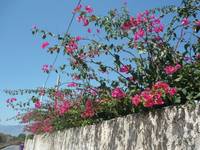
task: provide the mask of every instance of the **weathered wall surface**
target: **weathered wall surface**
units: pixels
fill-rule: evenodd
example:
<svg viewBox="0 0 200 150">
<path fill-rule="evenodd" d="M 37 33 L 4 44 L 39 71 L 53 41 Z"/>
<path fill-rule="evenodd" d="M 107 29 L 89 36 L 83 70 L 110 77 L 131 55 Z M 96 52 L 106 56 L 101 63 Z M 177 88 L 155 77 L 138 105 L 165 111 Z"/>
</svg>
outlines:
<svg viewBox="0 0 200 150">
<path fill-rule="evenodd" d="M 101 123 L 102 124 L 88 126 L 79 128 L 72 128 L 62 132 L 58 132 L 53 134 L 47 135 L 39 135 L 35 136 L 33 140 L 26 140 L 25 146 L 25 150 L 200 150 L 200 109 L 199 105 L 194 108 L 187 106 L 181 106 L 177 107 L 172 107 L 166 108 L 152 112 L 139 114 L 129 115 L 125 117 L 115 119 Z"/>
</svg>

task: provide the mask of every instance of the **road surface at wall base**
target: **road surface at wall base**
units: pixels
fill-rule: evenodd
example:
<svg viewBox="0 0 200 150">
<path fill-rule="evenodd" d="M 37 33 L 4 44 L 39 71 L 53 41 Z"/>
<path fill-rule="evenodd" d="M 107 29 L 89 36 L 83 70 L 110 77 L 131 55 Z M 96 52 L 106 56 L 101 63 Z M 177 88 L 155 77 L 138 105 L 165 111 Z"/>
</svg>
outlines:
<svg viewBox="0 0 200 150">
<path fill-rule="evenodd" d="M 144 113 L 129 115 L 125 117 L 118 118 L 111 120 L 102 122 L 101 124 L 94 125 L 77 128 L 73 128 L 60 132 L 52 133 L 54 134 L 35 135 L 32 140 L 26 140 L 25 145 L 25 150 L 200 150 L 200 108 L 198 103 L 195 108 L 188 105 L 169 107 Z"/>
</svg>

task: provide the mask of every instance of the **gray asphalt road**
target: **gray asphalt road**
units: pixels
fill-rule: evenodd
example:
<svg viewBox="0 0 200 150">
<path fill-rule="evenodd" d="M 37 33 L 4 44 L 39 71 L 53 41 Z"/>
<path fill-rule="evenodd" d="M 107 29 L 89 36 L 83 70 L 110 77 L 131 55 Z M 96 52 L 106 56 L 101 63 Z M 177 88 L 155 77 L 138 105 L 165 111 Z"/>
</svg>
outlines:
<svg viewBox="0 0 200 150">
<path fill-rule="evenodd" d="M 3 150 L 19 150 L 19 146 L 17 145 L 15 146 L 10 146 L 6 148 L 2 149 Z"/>
</svg>

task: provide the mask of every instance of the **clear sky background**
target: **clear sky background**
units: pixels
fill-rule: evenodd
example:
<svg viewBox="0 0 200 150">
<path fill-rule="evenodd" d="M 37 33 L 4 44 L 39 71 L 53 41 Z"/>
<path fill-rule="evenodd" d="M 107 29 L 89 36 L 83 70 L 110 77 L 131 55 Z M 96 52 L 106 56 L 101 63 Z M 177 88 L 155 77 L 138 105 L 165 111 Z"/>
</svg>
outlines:
<svg viewBox="0 0 200 150">
<path fill-rule="evenodd" d="M 72 15 L 72 11 L 78 1 L 79 0 L 0 0 L 0 120 L 1 118 L 0 124 L 17 124 L 17 121 L 5 121 L 6 119 L 15 115 L 15 112 L 7 108 L 5 100 L 10 97 L 2 92 L 3 89 L 16 89 L 35 88 L 43 85 L 47 75 L 41 72 L 41 66 L 44 64 L 51 64 L 55 56 L 47 54 L 45 50 L 41 49 L 40 46 L 43 41 L 39 36 L 32 36 L 31 31 L 32 26 L 35 25 L 40 28 L 45 29 L 54 33 L 61 33 L 65 32 L 69 21 Z M 129 9 L 133 15 L 148 8 L 158 7 L 168 5 L 178 5 L 181 0 L 127 0 Z M 108 10 L 112 8 L 120 8 L 125 0 L 82 0 L 82 5 L 91 5 L 94 9 L 96 14 L 101 15 L 105 15 Z M 75 20 L 70 30 L 70 33 L 76 35 L 85 34 Z M 56 75 L 52 74 L 48 82 L 47 86 L 54 86 L 56 79 Z M 58 61 L 63 61 L 63 58 L 59 58 Z"/>
</svg>

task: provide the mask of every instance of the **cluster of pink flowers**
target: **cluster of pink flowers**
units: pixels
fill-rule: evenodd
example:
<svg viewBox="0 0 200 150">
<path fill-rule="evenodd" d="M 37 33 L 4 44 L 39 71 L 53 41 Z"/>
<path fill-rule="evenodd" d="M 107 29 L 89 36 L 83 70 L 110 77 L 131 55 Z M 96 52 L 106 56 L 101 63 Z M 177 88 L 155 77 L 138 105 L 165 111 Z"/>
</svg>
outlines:
<svg viewBox="0 0 200 150">
<path fill-rule="evenodd" d="M 26 129 L 27 131 L 32 133 L 36 133 L 40 131 L 41 131 L 41 123 L 39 122 L 34 122 L 33 124 L 27 125 L 26 124 Z"/>
<path fill-rule="evenodd" d="M 78 47 L 77 40 L 73 38 L 69 41 L 69 42 L 65 47 L 66 51 L 68 54 L 72 54 L 74 51 L 78 49 Z M 78 39 L 79 39 L 79 38 L 78 37 Z"/>
<path fill-rule="evenodd" d="M 182 25 L 184 26 L 188 26 L 190 24 L 190 20 L 187 18 L 183 18 L 181 22 Z M 199 27 L 200 25 L 200 20 L 196 20 L 198 21 L 194 21 L 194 24 Z"/>
<path fill-rule="evenodd" d="M 131 71 L 131 66 L 129 65 L 125 65 L 120 68 L 120 72 L 127 73 L 129 73 L 130 69 Z"/>
<path fill-rule="evenodd" d="M 31 111 L 29 112 L 27 112 L 24 116 L 23 114 L 21 121 L 22 119 L 22 123 L 28 123 L 29 122 L 31 117 L 33 116 L 33 112 Z"/>
<path fill-rule="evenodd" d="M 157 83 L 153 85 L 152 89 L 150 89 L 148 88 L 139 94 L 136 95 L 132 97 L 132 104 L 137 107 L 138 105 L 143 104 L 143 106 L 149 108 L 147 107 L 152 107 L 158 105 L 163 105 L 165 103 L 163 99 L 164 96 L 168 94 L 168 95 L 173 96 L 176 94 L 176 88 L 171 88 L 167 83 L 163 82 L 159 82 L 161 81 L 157 82 Z"/>
<path fill-rule="evenodd" d="M 77 87 L 78 85 L 78 84 L 74 82 L 71 82 L 66 85 L 69 87 Z"/>
<path fill-rule="evenodd" d="M 113 93 L 111 93 L 113 98 L 120 99 L 124 98 L 126 95 L 122 89 L 118 87 L 117 87 L 111 92 Z"/>
<path fill-rule="evenodd" d="M 70 102 L 67 100 L 65 100 L 61 102 L 58 106 L 55 111 L 59 113 L 58 114 L 62 116 L 63 115 L 67 112 L 68 112 L 71 106 Z"/>
<path fill-rule="evenodd" d="M 87 5 L 89 6 L 85 6 L 85 10 L 82 11 L 85 13 L 83 13 L 80 15 L 79 15 L 77 19 L 79 21 L 77 22 L 82 22 L 84 26 L 88 26 L 89 25 L 89 21 L 86 16 L 87 13 L 92 13 L 93 12 L 93 8 L 90 7 L 92 6 Z M 80 5 L 76 7 L 73 12 L 80 12 L 82 8 L 82 5 Z M 82 15 L 84 14 L 85 14 L 86 15 Z"/>
<path fill-rule="evenodd" d="M 181 22 L 182 25 L 185 26 L 189 25 L 190 23 L 189 19 L 187 18 L 183 18 Z"/>
<path fill-rule="evenodd" d="M 85 90 L 93 96 L 96 96 L 98 93 L 98 89 L 94 88 L 90 88 L 87 90 Z"/>
<path fill-rule="evenodd" d="M 153 87 L 154 90 L 164 90 L 165 93 L 171 95 L 169 96 L 174 96 L 176 93 L 176 88 L 172 88 L 169 86 L 170 85 L 165 82 L 162 82 L 160 81 L 156 83 Z"/>
<path fill-rule="evenodd" d="M 39 94 L 40 96 L 44 96 L 45 94 L 45 89 L 44 88 L 40 88 L 39 90 Z"/>
<path fill-rule="evenodd" d="M 43 125 L 42 130 L 45 132 L 52 132 L 53 131 L 53 127 L 51 123 L 51 120 L 52 119 L 48 118 L 43 121 Z"/>
<path fill-rule="evenodd" d="M 45 119 L 40 118 L 39 120 L 32 123 L 30 123 L 30 122 L 31 118 L 35 117 L 36 116 L 40 117 L 38 116 L 40 116 L 38 112 L 31 111 L 29 112 L 24 115 L 23 114 L 22 121 L 24 123 L 29 123 L 29 124 L 26 125 L 26 130 L 33 133 L 47 132 L 51 132 L 53 131 L 53 127 L 51 122 L 52 122 L 50 117 L 46 116 L 48 117 Z"/>
<path fill-rule="evenodd" d="M 169 75 L 173 74 L 178 71 L 181 67 L 181 65 L 179 64 L 174 65 L 176 66 L 173 66 L 169 65 L 171 66 L 166 66 L 164 69 L 165 73 Z"/>
<path fill-rule="evenodd" d="M 162 25 L 160 19 L 155 17 L 154 15 L 150 15 L 150 13 L 147 9 L 144 13 L 139 13 L 136 18 L 132 17 L 130 17 L 129 21 L 127 21 L 121 26 L 122 30 L 128 31 L 129 30 L 133 29 L 137 29 L 137 30 L 134 35 L 134 41 L 137 41 L 145 36 L 145 32 L 153 32 L 158 33 L 163 32 L 164 28 L 163 23 Z M 144 23 L 146 27 L 147 25 L 147 29 L 143 29 Z"/>
<path fill-rule="evenodd" d="M 90 118 L 94 116 L 95 112 L 93 108 L 93 105 L 91 100 L 87 100 L 85 106 L 85 110 L 82 114 L 81 116 L 84 118 Z"/>
<path fill-rule="evenodd" d="M 92 13 L 93 12 L 93 8 L 89 5 L 87 5 L 86 7 L 85 5 L 85 10 L 84 11 L 88 13 Z M 80 12 L 83 6 L 81 4 L 77 6 L 73 11 L 73 13 Z"/>
<path fill-rule="evenodd" d="M 42 67 L 42 71 L 46 73 L 49 73 L 53 68 L 53 66 L 52 65 L 44 64 Z"/>
<path fill-rule="evenodd" d="M 66 101 L 65 94 L 60 91 L 56 91 L 54 94 L 55 101 L 54 104 L 54 108 L 55 112 L 59 114 L 59 115 L 63 115 L 67 112 L 68 112 L 71 107 L 71 103 L 67 100 Z"/>
<path fill-rule="evenodd" d="M 49 133 L 53 131 L 54 130 L 52 125 L 51 120 L 50 118 L 46 118 L 45 120 L 41 121 L 35 122 L 32 124 L 26 126 L 26 130 L 33 133 L 47 132 Z"/>
<path fill-rule="evenodd" d="M 145 33 L 146 32 L 142 29 L 139 29 L 136 33 L 135 31 L 134 38 L 135 41 L 139 40 L 139 39 L 144 37 Z"/>
<path fill-rule="evenodd" d="M 41 108 L 42 104 L 40 100 L 39 99 L 34 102 L 35 106 L 36 110 L 37 109 Z"/>
<path fill-rule="evenodd" d="M 12 103 L 18 100 L 15 98 L 10 98 L 5 101 L 8 103 Z"/>
<path fill-rule="evenodd" d="M 62 94 L 62 92 L 58 90 L 58 91 L 55 92 L 54 95 L 55 100 L 61 100 L 61 101 L 65 99 L 65 96 L 63 92 Z"/>
</svg>

